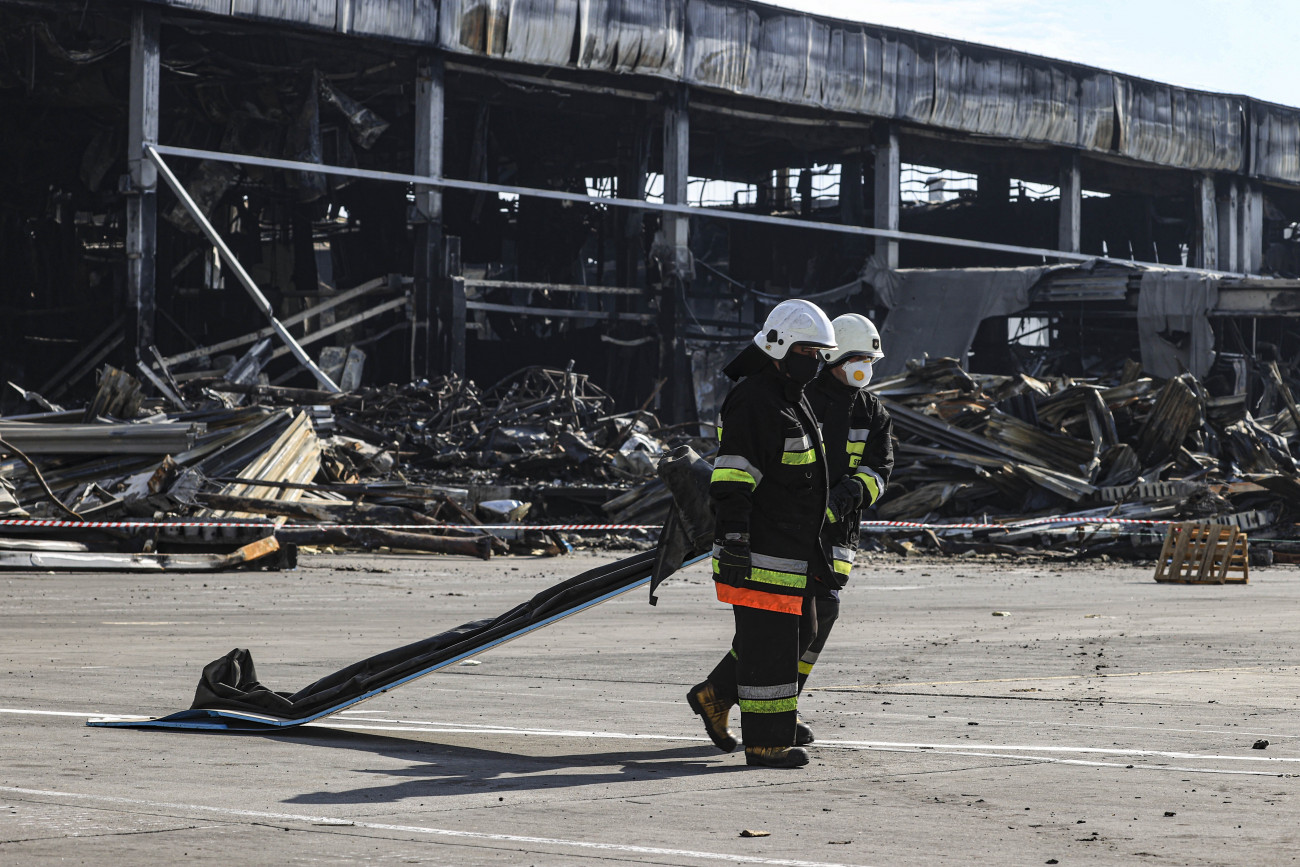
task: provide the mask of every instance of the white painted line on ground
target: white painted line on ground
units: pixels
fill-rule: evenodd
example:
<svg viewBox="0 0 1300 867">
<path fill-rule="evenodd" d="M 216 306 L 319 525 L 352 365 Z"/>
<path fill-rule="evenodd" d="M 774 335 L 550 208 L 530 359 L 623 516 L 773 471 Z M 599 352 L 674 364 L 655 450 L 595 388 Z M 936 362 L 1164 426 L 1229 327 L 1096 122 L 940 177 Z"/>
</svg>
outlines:
<svg viewBox="0 0 1300 867">
<path fill-rule="evenodd" d="M 1104 748 L 1050 745 L 1046 746 L 1023 745 L 973 744 L 940 743 L 936 744 L 859 741 L 828 741 L 818 740 L 818 745 L 868 749 L 883 748 L 966 751 L 993 749 L 1036 753 L 1040 752 L 1049 753 L 1053 752 L 1116 755 L 1224 761 L 1248 761 L 1300 763 L 1300 758 L 1240 755 L 1223 755 L 1168 751 L 1115 748 Z"/>
<path fill-rule="evenodd" d="M 30 715 L 51 716 L 78 717 L 85 719 L 101 715 L 103 714 L 68 711 L 60 711 L 17 709 L 10 709 L 0 708 L 0 714 Z M 137 717 L 133 716 L 129 717 L 125 715 L 119 718 L 131 718 L 148 719 L 149 717 L 141 716 Z"/>
<path fill-rule="evenodd" d="M 816 746 L 857 750 L 956 756 L 977 756 L 1074 765 L 1128 768 L 1124 763 L 1056 758 L 1048 754 L 1055 753 L 1234 762 L 1300 763 L 1299 757 L 1204 754 L 1191 752 L 1087 747 L 1060 745 L 1017 745 L 819 740 Z M 340 730 L 446 734 L 485 734 L 563 738 L 674 741 L 706 744 L 708 738 L 676 735 L 511 727 L 394 719 L 353 717 L 348 719 L 307 723 L 301 727 Z M 1190 768 L 1143 764 L 1142 769 L 1171 770 L 1204 773 L 1237 774 L 1276 776 L 1291 775 L 1283 771 Z M 0 713 L 80 717 L 89 718 L 102 715 L 61 711 L 0 709 Z M 140 716 L 116 718 L 149 719 Z"/>
<path fill-rule="evenodd" d="M 1274 771 L 1206 768 L 1149 764 L 1131 764 L 1090 760 L 1065 759 L 1039 755 L 1007 754 L 988 752 L 949 752 L 941 750 L 920 750 L 901 748 L 865 747 L 859 749 L 886 752 L 991 758 L 1018 760 L 1026 763 L 1066 765 L 1096 768 L 1100 767 L 1109 768 L 1203 774 L 1281 777 L 1290 777 L 1298 775 Z"/>
<path fill-rule="evenodd" d="M 404 825 L 370 822 L 339 817 L 327 817 L 235 809 L 200 805 L 150 801 L 120 797 L 0 786 L 0 792 L 46 798 L 61 798 L 169 810 L 176 810 L 232 817 L 297 822 L 335 827 L 348 827 L 455 838 L 519 844 L 528 844 L 644 855 L 652 855 L 747 864 L 772 865 L 776 867 L 862 867 L 858 865 L 777 858 L 767 858 L 751 855 L 711 852 L 563 839 L 454 830 L 415 825 Z"/>
</svg>

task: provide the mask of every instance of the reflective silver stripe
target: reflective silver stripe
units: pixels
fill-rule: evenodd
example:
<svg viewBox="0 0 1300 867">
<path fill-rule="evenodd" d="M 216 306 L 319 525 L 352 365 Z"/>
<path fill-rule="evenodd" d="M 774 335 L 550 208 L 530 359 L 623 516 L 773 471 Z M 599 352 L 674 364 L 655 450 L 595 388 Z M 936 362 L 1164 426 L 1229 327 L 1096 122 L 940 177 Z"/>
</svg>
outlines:
<svg viewBox="0 0 1300 867">
<path fill-rule="evenodd" d="M 810 650 L 804 653 L 800 660 L 802 662 L 813 665 L 819 660 L 819 653 Z"/>
<path fill-rule="evenodd" d="M 855 558 L 855 551 L 844 547 L 834 546 L 832 552 L 833 559 L 852 563 Z"/>
<path fill-rule="evenodd" d="M 813 449 L 813 444 L 807 435 L 797 438 L 786 438 L 784 444 L 784 452 L 801 452 Z"/>
<path fill-rule="evenodd" d="M 747 472 L 754 478 L 755 484 L 761 483 L 762 477 L 762 473 L 749 461 L 743 457 L 738 455 L 718 455 L 714 463 L 714 468 L 720 468 L 735 469 Z"/>
<path fill-rule="evenodd" d="M 752 567 L 803 575 L 808 573 L 808 561 L 784 558 L 756 553 L 751 553 L 751 563 Z"/>
<path fill-rule="evenodd" d="M 737 685 L 737 698 L 753 700 L 769 700 L 787 698 L 797 696 L 799 691 L 798 681 L 792 683 L 772 686 L 753 686 Z"/>
<path fill-rule="evenodd" d="M 865 466 L 859 466 L 857 470 L 859 474 L 867 474 L 875 480 L 878 486 L 878 490 L 881 495 L 886 489 L 886 483 L 880 475 L 869 467 Z"/>
<path fill-rule="evenodd" d="M 866 442 L 870 433 L 869 429 L 850 429 L 848 432 L 848 442 Z"/>
</svg>

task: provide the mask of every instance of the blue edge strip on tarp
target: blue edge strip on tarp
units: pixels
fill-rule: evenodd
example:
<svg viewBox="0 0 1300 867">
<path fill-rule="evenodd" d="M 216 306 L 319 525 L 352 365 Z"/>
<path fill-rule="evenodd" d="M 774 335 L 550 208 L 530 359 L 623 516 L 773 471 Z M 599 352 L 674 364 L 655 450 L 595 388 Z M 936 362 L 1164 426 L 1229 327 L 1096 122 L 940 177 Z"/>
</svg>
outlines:
<svg viewBox="0 0 1300 867">
<path fill-rule="evenodd" d="M 87 725 L 97 727 L 149 728 L 245 732 L 293 728 L 334 714 L 381 694 L 392 690 L 477 654 L 540 629 L 649 583 L 652 575 L 646 574 L 630 580 L 627 584 L 593 599 L 582 602 L 507 635 L 488 640 L 450 658 L 333 706 L 301 718 L 286 719 L 240 711 L 213 709 L 187 709 L 161 718 L 109 717 L 88 720 Z M 683 568 L 708 558 L 709 553 L 686 561 L 682 564 Z"/>
</svg>

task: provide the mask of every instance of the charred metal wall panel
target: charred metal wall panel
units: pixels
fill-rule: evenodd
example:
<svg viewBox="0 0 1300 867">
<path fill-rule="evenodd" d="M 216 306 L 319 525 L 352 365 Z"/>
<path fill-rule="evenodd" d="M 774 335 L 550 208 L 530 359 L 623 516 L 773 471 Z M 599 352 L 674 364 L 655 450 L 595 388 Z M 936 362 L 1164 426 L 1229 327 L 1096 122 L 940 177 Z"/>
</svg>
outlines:
<svg viewBox="0 0 1300 867">
<path fill-rule="evenodd" d="M 355 34 L 423 44 L 436 44 L 438 37 L 438 9 L 437 0 L 338 0 L 340 7 L 340 29 Z"/>
<path fill-rule="evenodd" d="M 577 32 L 579 0 L 442 0 L 441 30 L 443 47 L 453 51 L 478 54 L 537 65 L 568 66 L 573 56 L 575 36 Z"/>
<path fill-rule="evenodd" d="M 1296 184 L 1300 184 L 1300 112 L 1295 109 L 1254 100 L 1249 100 L 1249 113 L 1253 132 L 1250 174 L 1264 178 Z"/>
<path fill-rule="evenodd" d="M 580 0 L 577 63 L 579 67 L 615 72 L 646 74 L 681 79 L 685 58 L 685 0 Z"/>
<path fill-rule="evenodd" d="M 1279 182 L 1300 183 L 1300 109 L 1266 104 L 1231 95 L 1201 92 L 1121 76 L 1107 71 L 907 32 L 820 18 L 741 0 L 152 0 L 175 8 L 264 19 L 443 47 L 451 51 L 538 65 L 651 75 L 740 96 L 852 113 L 1008 140 L 1025 140 L 1122 155 L 1140 162 L 1192 170 L 1243 172 Z"/>
<path fill-rule="evenodd" d="M 270 19 L 319 28 L 334 29 L 337 18 L 337 7 L 339 0 L 233 0 L 231 7 L 232 14 L 243 17 Z"/>
<path fill-rule="evenodd" d="M 747 4 L 722 0 L 691 0 L 687 6 L 687 39 L 684 78 L 691 83 L 740 94 L 753 94 L 757 85 L 754 66 L 761 23 L 757 11 Z"/>
<path fill-rule="evenodd" d="M 1120 113 L 1120 132 L 1119 151 L 1122 155 L 1145 162 L 1194 170 L 1240 171 L 1244 169 L 1243 101 L 1240 97 L 1194 91 L 1153 82 L 1114 76 L 1117 106 Z"/>
<path fill-rule="evenodd" d="M 233 0 L 155 0 L 161 4 L 177 8 L 197 10 L 214 14 L 231 15 Z"/>
</svg>

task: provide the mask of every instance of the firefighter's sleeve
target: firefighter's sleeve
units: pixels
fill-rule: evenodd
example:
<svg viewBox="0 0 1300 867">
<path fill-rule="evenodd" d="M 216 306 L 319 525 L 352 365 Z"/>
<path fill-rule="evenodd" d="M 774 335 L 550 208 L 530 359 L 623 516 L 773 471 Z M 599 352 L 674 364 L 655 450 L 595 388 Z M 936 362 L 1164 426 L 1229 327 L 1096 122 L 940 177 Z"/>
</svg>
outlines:
<svg viewBox="0 0 1300 867">
<path fill-rule="evenodd" d="M 710 492 L 715 514 L 715 538 L 722 539 L 733 533 L 748 534 L 754 493 L 763 480 L 764 472 L 771 464 L 773 456 L 779 461 L 782 446 L 780 421 L 769 413 L 762 413 L 759 406 L 743 401 L 729 401 L 723 408 L 719 432 L 720 444 L 711 477 Z"/>
<path fill-rule="evenodd" d="M 885 407 L 877 400 L 869 399 L 864 403 L 860 403 L 855 409 L 855 427 L 860 423 L 870 431 L 864 448 L 862 461 L 854 477 L 863 484 L 865 491 L 862 506 L 867 507 L 875 504 L 885 492 L 894 464 L 892 444 L 892 419 Z"/>
</svg>

